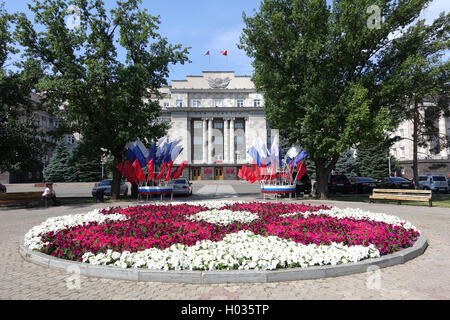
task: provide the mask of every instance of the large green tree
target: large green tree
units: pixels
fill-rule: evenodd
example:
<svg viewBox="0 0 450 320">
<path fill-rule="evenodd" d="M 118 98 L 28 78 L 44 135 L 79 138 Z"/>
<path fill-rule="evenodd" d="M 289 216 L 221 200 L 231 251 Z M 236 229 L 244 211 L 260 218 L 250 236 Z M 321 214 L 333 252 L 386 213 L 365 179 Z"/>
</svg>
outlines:
<svg viewBox="0 0 450 320">
<path fill-rule="evenodd" d="M 354 156 L 354 152 L 350 150 L 346 150 L 341 156 L 337 162 L 335 167 L 334 170 L 337 174 L 343 174 L 347 176 L 348 177 L 355 177 L 359 176 L 359 165 L 355 157 Z"/>
<path fill-rule="evenodd" d="M 396 86 L 384 82 L 389 76 L 388 67 L 397 67 L 415 53 L 393 41 L 392 37 L 417 18 L 422 10 L 430 1 L 424 0 L 399 1 L 373 0 L 335 1 L 330 7 L 325 0 L 263 0 L 258 11 L 251 17 L 244 15 L 245 27 L 239 44 L 253 60 L 255 86 L 265 94 L 265 107 L 271 126 L 279 128 L 281 135 L 288 137 L 291 143 L 299 143 L 307 150 L 315 164 L 320 196 L 326 199 L 328 191 L 328 176 L 343 152 L 363 141 L 374 141 L 386 131 L 395 128 L 402 117 L 395 107 L 404 106 L 400 98 L 404 93 Z M 373 22 L 376 12 L 373 5 L 380 9 L 381 18 Z"/>
<path fill-rule="evenodd" d="M 179 45 L 170 45 L 167 40 L 157 33 L 160 18 L 151 15 L 145 10 L 140 9 L 141 0 L 117 1 L 115 7 L 108 11 L 101 0 L 49 0 L 35 1 L 29 7 L 34 14 L 34 24 L 24 15 L 20 16 L 15 34 L 21 45 L 26 48 L 26 53 L 46 66 L 48 71 L 39 83 L 39 89 L 45 93 L 46 103 L 57 109 L 64 105 L 66 116 L 66 123 L 70 124 L 73 131 L 81 133 L 84 143 L 92 148 L 94 155 L 102 150 L 113 155 L 115 164 L 124 160 L 124 149 L 127 142 L 136 140 L 149 141 L 164 134 L 168 124 L 158 121 L 160 110 L 158 89 L 167 83 L 169 72 L 169 65 L 188 61 L 187 55 L 188 51 Z M 121 175 L 116 168 L 113 173 L 112 198 L 118 198 Z M 122 54 L 126 57 L 120 60 Z"/>
<path fill-rule="evenodd" d="M 39 66 L 27 61 L 15 62 L 12 57 L 18 53 L 11 32 L 11 27 L 15 20 L 14 15 L 9 14 L 5 11 L 3 3 L 0 3 L 0 151 L 0 172 L 9 171 L 18 171 L 22 170 L 31 171 L 39 168 L 40 164 L 39 159 L 41 152 L 41 144 L 38 138 L 37 127 L 32 113 L 39 105 L 38 100 L 32 98 L 31 91 L 40 75 Z"/>
</svg>

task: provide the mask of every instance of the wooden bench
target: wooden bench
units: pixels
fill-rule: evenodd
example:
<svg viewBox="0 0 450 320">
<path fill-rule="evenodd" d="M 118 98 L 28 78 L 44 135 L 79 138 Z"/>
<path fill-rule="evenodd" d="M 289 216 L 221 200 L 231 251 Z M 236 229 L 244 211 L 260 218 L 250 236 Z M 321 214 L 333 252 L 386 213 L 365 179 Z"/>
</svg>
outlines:
<svg viewBox="0 0 450 320">
<path fill-rule="evenodd" d="M 38 191 L 40 192 L 29 192 L 7 193 L 1 193 L 0 196 L 0 205 L 13 204 L 26 204 L 28 207 L 30 203 L 34 203 L 39 202 L 42 200 L 42 191 Z"/>
<path fill-rule="evenodd" d="M 428 202 L 430 207 L 432 207 L 432 190 L 424 190 L 402 189 L 373 189 L 373 194 L 369 198 L 369 202 L 373 203 L 377 200 L 397 200 L 399 205 L 402 201 L 423 201 Z"/>
</svg>

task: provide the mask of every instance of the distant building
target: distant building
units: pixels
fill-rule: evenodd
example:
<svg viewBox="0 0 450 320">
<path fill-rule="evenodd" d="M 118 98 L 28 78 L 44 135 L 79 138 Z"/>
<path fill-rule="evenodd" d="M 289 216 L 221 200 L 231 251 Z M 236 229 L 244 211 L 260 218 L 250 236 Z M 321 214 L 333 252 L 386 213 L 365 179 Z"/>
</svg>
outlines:
<svg viewBox="0 0 450 320">
<path fill-rule="evenodd" d="M 60 126 L 61 118 L 51 115 L 44 111 L 41 110 L 33 112 L 33 116 L 38 127 L 38 136 L 39 140 L 47 142 L 56 143 L 55 139 L 48 134 Z M 39 171 L 16 172 L 12 173 L 8 172 L 0 173 L 0 183 L 8 184 L 11 183 L 34 183 L 43 181 L 43 170 L 37 170 Z M 63 138 L 69 150 L 73 150 L 77 145 L 79 138 L 79 134 L 75 134 L 71 135 L 65 135 Z M 48 164 L 54 150 L 47 150 L 47 152 L 42 151 L 43 155 L 41 159 L 43 167 Z M 32 99 L 38 100 L 39 98 L 36 94 L 32 94 Z M 64 114 L 63 108 L 61 108 L 62 114 Z"/>
<path fill-rule="evenodd" d="M 174 80 L 170 86 L 159 89 L 163 96 L 160 103 L 163 109 L 161 119 L 171 124 L 168 134 L 171 140 L 181 139 L 181 144 L 185 149 L 176 162 L 188 161 L 189 165 L 185 171 L 184 175 L 193 180 L 230 180 L 237 179 L 237 173 L 242 164 L 248 164 L 251 160 L 247 152 L 249 147 L 257 136 L 270 145 L 270 135 L 265 116 L 263 95 L 256 91 L 250 76 L 236 76 L 234 72 L 228 71 L 205 71 L 201 76 L 187 76 L 185 80 Z"/>
<path fill-rule="evenodd" d="M 418 166 L 419 174 L 441 174 L 445 175 L 450 174 L 450 148 L 440 144 L 443 142 L 438 139 L 429 139 L 427 147 L 418 147 Z M 409 178 L 413 177 L 412 163 L 413 159 L 413 121 L 404 121 L 399 126 L 396 131 L 392 133 L 392 137 L 397 136 L 403 138 L 391 147 L 391 155 L 398 159 L 402 176 Z M 441 117 L 435 124 L 439 129 L 439 137 L 444 138 L 450 136 L 450 117 Z M 424 102 L 424 106 L 432 106 L 434 102 L 428 101 Z M 420 111 L 422 117 L 426 116 L 423 107 Z"/>
</svg>

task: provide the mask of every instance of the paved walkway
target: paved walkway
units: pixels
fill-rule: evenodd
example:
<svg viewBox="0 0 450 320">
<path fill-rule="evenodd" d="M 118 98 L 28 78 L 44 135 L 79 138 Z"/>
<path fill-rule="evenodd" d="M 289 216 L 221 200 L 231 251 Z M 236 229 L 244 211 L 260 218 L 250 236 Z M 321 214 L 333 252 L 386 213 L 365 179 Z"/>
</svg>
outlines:
<svg viewBox="0 0 450 320">
<path fill-rule="evenodd" d="M 379 270 L 374 272 L 326 279 L 260 284 L 224 284 L 202 285 L 153 283 L 144 283 L 94 278 L 80 276 L 79 283 L 73 278 L 73 274 L 32 264 L 24 261 L 18 252 L 18 246 L 25 233 L 34 226 L 53 216 L 83 213 L 102 206 L 101 204 L 28 209 L 0 209 L 0 299 L 179 299 L 244 299 L 269 300 L 296 299 L 450 299 L 450 237 L 449 233 L 450 217 L 450 209 L 374 204 L 365 204 L 337 202 L 327 202 L 340 207 L 359 207 L 376 212 L 382 212 L 396 215 L 411 222 L 421 230 L 428 240 L 430 245 L 425 254 L 405 264 Z M 309 201 L 314 204 L 326 203 L 321 201 Z"/>
</svg>

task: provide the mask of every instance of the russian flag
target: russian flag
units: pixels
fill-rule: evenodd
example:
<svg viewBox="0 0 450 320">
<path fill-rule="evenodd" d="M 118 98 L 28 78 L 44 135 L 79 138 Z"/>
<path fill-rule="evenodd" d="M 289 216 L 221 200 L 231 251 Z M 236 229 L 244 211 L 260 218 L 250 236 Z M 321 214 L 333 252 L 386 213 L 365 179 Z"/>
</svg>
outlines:
<svg viewBox="0 0 450 320">
<path fill-rule="evenodd" d="M 206 56 L 207 54 L 209 57 L 210 53 L 210 50 L 206 51 L 204 55 Z"/>
</svg>

